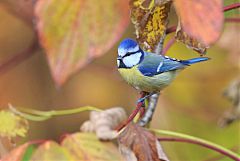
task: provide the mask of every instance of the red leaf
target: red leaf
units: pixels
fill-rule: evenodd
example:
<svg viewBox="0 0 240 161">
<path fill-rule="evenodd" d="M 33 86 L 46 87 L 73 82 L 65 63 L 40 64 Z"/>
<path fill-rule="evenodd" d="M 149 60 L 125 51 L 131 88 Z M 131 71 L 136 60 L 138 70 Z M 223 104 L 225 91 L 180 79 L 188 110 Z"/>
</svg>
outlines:
<svg viewBox="0 0 240 161">
<path fill-rule="evenodd" d="M 206 45 L 209 45 L 215 42 L 219 37 L 222 29 L 223 21 L 222 1 L 220 0 L 175 0 L 174 3 L 177 12 L 184 30 L 186 32 L 191 36 L 195 38 Z"/>
<path fill-rule="evenodd" d="M 65 0 L 39 0 L 36 5 L 36 14 L 38 18 L 37 25 L 38 31 L 40 38 L 40 42 L 46 52 L 53 78 L 58 85 L 62 85 L 69 76 L 85 65 L 91 60 L 104 54 L 111 48 L 120 37 L 128 24 L 129 20 L 128 1 L 108 0 L 103 1 L 93 0 L 77 0 L 73 1 Z"/>
</svg>

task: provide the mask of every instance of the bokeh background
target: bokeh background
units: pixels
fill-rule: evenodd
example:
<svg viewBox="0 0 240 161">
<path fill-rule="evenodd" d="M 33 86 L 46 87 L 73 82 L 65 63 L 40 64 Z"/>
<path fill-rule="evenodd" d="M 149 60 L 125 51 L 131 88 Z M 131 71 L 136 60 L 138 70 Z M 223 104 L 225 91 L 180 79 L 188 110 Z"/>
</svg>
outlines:
<svg viewBox="0 0 240 161">
<path fill-rule="evenodd" d="M 152 128 L 171 130 L 188 134 L 209 140 L 239 152 L 240 146 L 240 133 L 239 129 L 240 123 L 236 122 L 225 128 L 218 127 L 218 121 L 226 110 L 233 106 L 222 94 L 224 90 L 232 80 L 239 76 L 240 47 L 240 25 L 231 23 L 225 25 L 223 33 L 220 40 L 208 50 L 207 56 L 211 58 L 210 61 L 197 64 L 190 67 L 183 71 L 171 85 L 163 91 L 157 106 L 152 123 Z M 38 50 L 35 54 L 7 72 L 0 72 L 0 108 L 7 108 L 8 102 L 17 107 L 27 107 L 41 110 L 64 109 L 89 105 L 104 109 L 117 106 L 124 107 L 129 114 L 134 107 L 138 96 L 138 92 L 124 82 L 117 71 L 116 64 L 117 47 L 118 42 L 105 55 L 92 61 L 78 72 L 60 88 L 55 85 L 52 79 L 45 55 L 43 50 Z M 14 15 L 9 12 L 0 4 L 0 64 L 4 62 L 16 54 L 26 49 L 31 44 L 33 37 L 33 30 Z M 57 117 L 44 122 L 31 122 L 27 140 L 42 139 L 52 139 L 59 140 L 59 137 L 65 133 L 69 133 L 79 131 L 80 126 L 84 121 L 88 119 L 89 113 L 84 111 L 84 113 L 67 116 Z M 210 151 L 198 146 L 181 143 L 164 142 L 163 145 L 166 152 L 172 160 L 202 160 L 213 157 L 218 157 L 218 154 Z M 180 43 L 175 43 L 170 49 L 166 55 L 180 59 L 194 58 L 198 56 L 197 54 Z M 134 38 L 134 26 L 130 24 L 121 39 L 128 37 Z M 166 40 L 173 36 L 171 33 Z M 170 16 L 174 17 L 174 13 Z M 174 19 L 171 23 L 175 23 Z M 225 158 L 221 160 L 229 160 Z"/>
</svg>

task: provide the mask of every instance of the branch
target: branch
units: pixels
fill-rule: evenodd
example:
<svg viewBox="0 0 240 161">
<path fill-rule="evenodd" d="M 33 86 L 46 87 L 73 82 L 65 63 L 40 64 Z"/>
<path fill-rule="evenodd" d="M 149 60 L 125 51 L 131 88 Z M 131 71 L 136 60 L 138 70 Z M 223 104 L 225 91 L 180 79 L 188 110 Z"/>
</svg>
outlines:
<svg viewBox="0 0 240 161">
<path fill-rule="evenodd" d="M 166 53 L 175 42 L 175 37 L 172 37 L 167 43 L 165 47 L 162 52 L 162 55 L 165 55 Z"/>
<path fill-rule="evenodd" d="M 224 7 L 223 10 L 224 12 L 235 9 L 240 7 L 240 3 L 238 2 L 239 3 L 234 3 Z"/>
<path fill-rule="evenodd" d="M 225 18 L 225 22 L 233 22 L 236 23 L 234 22 L 239 23 L 240 22 L 240 18 Z"/>
<path fill-rule="evenodd" d="M 182 142 L 194 144 L 202 146 L 215 151 L 224 155 L 236 161 L 240 161 L 240 157 L 238 156 L 237 156 L 230 151 L 226 151 L 225 149 L 219 148 L 220 147 L 213 145 L 215 144 L 208 144 L 208 143 L 197 140 L 190 139 L 180 138 L 158 138 L 159 141 L 169 141 Z"/>
<path fill-rule="evenodd" d="M 35 51 L 39 48 L 38 41 L 36 40 L 34 40 L 30 47 L 24 51 L 21 52 L 15 55 L 11 58 L 5 62 L 1 64 L 0 65 L 0 75 L 4 74 L 5 73 L 13 68 L 19 64 L 26 60 L 32 56 L 36 53 Z"/>
<path fill-rule="evenodd" d="M 194 144 L 200 145 L 218 152 L 233 159 L 237 161 L 240 161 L 240 156 L 232 151 L 222 146 L 211 142 L 200 138 L 185 134 L 171 131 L 166 130 L 150 129 L 152 131 L 156 133 L 157 134 L 165 135 L 169 135 L 175 137 L 179 137 L 177 138 L 160 138 L 159 142 L 160 141 L 171 141 L 186 142 Z"/>
<path fill-rule="evenodd" d="M 226 156 L 222 155 L 215 155 L 217 156 L 213 156 L 209 158 L 204 160 L 205 161 L 214 161 L 221 160 Z M 236 147 L 230 148 L 230 150 L 235 151 L 237 151 L 239 149 L 238 146 L 234 146 Z"/>
</svg>

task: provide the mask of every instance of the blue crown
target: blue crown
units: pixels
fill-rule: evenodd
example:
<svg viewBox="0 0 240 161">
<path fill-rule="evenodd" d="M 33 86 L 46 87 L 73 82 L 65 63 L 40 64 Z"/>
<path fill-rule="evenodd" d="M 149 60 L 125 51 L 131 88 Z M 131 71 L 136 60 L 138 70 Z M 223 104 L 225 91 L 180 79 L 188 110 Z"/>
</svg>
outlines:
<svg viewBox="0 0 240 161">
<path fill-rule="evenodd" d="M 120 43 L 119 48 L 124 48 L 125 49 L 132 48 L 138 45 L 136 41 L 132 39 L 128 38 L 126 39 L 125 39 Z"/>
</svg>

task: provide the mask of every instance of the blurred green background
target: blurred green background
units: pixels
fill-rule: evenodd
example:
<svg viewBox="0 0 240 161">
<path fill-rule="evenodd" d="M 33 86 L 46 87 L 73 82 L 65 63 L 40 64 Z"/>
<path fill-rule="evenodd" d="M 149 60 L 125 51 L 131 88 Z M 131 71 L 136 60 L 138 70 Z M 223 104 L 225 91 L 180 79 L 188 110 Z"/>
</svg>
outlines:
<svg viewBox="0 0 240 161">
<path fill-rule="evenodd" d="M 240 26 L 236 24 L 225 25 L 223 34 L 220 40 L 208 50 L 207 56 L 211 58 L 210 61 L 194 65 L 183 71 L 172 84 L 162 92 L 152 123 L 152 128 L 171 130 L 188 134 L 209 140 L 222 145 L 228 148 L 240 149 L 240 133 L 239 129 L 240 123 L 236 122 L 225 128 L 221 128 L 216 124 L 225 111 L 233 106 L 222 95 L 223 90 L 227 87 L 229 83 L 239 75 L 240 49 L 239 51 L 240 39 L 239 31 Z M 44 110 L 58 109 L 78 107 L 89 105 L 104 109 L 117 106 L 124 107 L 129 114 L 134 107 L 138 96 L 138 92 L 123 81 L 116 69 L 117 43 L 110 51 L 103 56 L 95 60 L 75 74 L 62 88 L 57 88 L 52 80 L 44 52 L 40 50 L 30 58 L 26 60 L 19 65 L 5 73 L 0 73 L 0 108 L 6 108 L 9 102 L 14 106 L 26 107 Z M 33 36 L 33 30 L 6 10 L 0 4 L 0 63 L 3 63 L 14 55 L 26 49 L 31 43 Z M 31 122 L 27 140 L 40 139 L 53 139 L 58 140 L 61 135 L 65 133 L 69 133 L 78 131 L 82 122 L 88 119 L 88 112 L 84 113 L 54 118 L 44 122 Z M 218 154 L 199 146 L 182 143 L 163 142 L 163 146 L 170 159 L 174 160 L 202 160 L 216 156 L 218 157 Z M 183 59 L 197 57 L 198 55 L 180 43 L 175 43 L 173 47 L 169 50 L 167 54 L 172 57 Z M 134 38 L 134 28 L 130 24 L 122 38 L 129 37 Z M 229 34 L 234 30 L 236 34 Z M 171 35 L 170 34 L 167 38 L 167 41 Z M 225 158 L 221 160 L 229 160 Z"/>
</svg>

